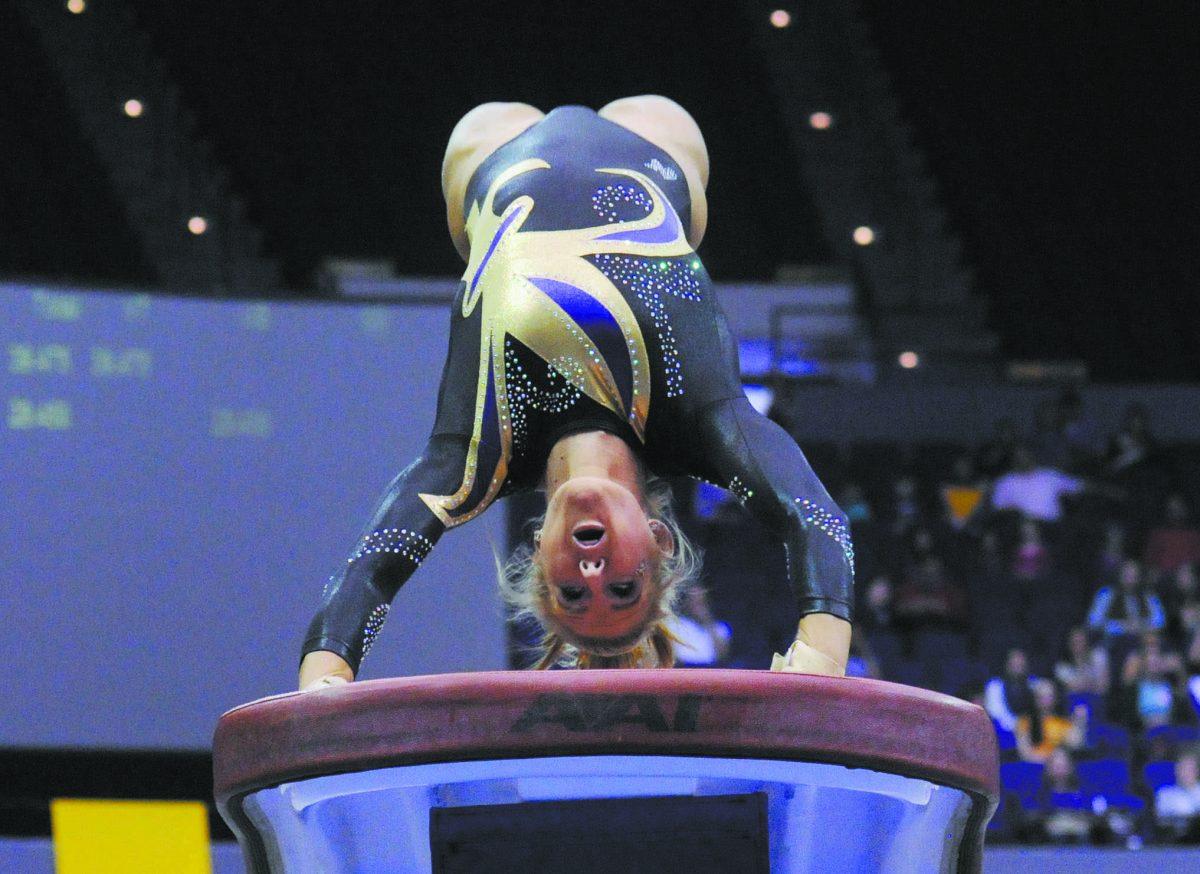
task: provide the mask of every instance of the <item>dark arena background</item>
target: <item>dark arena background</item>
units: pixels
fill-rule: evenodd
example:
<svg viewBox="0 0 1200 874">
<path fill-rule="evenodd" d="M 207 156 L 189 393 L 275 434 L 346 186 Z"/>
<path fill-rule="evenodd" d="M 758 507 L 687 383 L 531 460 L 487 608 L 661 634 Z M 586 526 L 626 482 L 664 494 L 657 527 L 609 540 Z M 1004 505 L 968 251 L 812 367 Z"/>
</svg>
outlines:
<svg viewBox="0 0 1200 874">
<path fill-rule="evenodd" d="M 1196 136 L 1200 11 L 1195 3 L 897 3 L 881 0 L 491 3 L 14 0 L 0 4 L 0 550 L 0 870 L 15 872 L 313 870 L 562 871 L 923 871 L 929 842 L 967 847 L 941 871 L 1200 871 L 1200 154 Z M 764 671 L 794 638 L 797 616 L 782 549 L 723 488 L 685 478 L 671 482 L 682 526 L 704 553 L 703 574 L 677 619 L 677 672 L 570 672 L 472 675 L 527 668 L 531 633 L 504 620 L 493 558 L 529 540 L 542 493 L 511 496 L 475 523 L 448 532 L 401 594 L 360 678 L 379 682 L 285 697 L 221 721 L 214 783 L 214 730 L 226 710 L 295 689 L 300 646 L 327 579 L 344 561 L 383 489 L 426 446 L 447 346 L 448 311 L 464 267 L 447 232 L 439 170 L 450 131 L 470 108 L 490 100 L 593 107 L 637 94 L 664 94 L 688 109 L 703 132 L 711 165 L 708 230 L 699 251 L 737 342 L 746 395 L 795 439 L 849 523 L 856 557 L 854 629 L 846 678 L 777 677 Z M 256 832 L 281 809 L 421 768 L 393 812 L 359 800 L 304 820 L 327 835 L 326 855 L 297 862 Z M 400 809 L 419 823 L 428 867 L 371 866 L 339 847 L 402 827 Z M 909 819 L 879 799 L 932 810 L 949 791 L 966 798 L 938 831 L 903 837 Z M 410 737 L 454 734 L 462 762 L 422 748 L 378 757 L 380 738 L 403 727 Z M 779 785 L 826 799 L 778 833 Z M 630 761 L 718 762 L 702 775 L 664 770 L 647 783 Z M 490 788 L 451 793 L 442 777 L 473 762 Z M 568 764 L 516 775 L 503 770 L 543 755 Z M 555 868 L 545 846 L 572 847 L 581 867 Z M 359 697 L 356 723 L 334 706 L 347 688 Z M 946 732 L 942 753 L 920 745 L 934 729 Z M 525 855 L 498 858 L 516 834 Z M 772 679 L 800 682 L 785 701 Z M 850 724 L 840 745 L 820 730 Z M 997 748 L 999 793 L 986 784 Z M 319 732 L 342 724 L 341 747 Z"/>
</svg>

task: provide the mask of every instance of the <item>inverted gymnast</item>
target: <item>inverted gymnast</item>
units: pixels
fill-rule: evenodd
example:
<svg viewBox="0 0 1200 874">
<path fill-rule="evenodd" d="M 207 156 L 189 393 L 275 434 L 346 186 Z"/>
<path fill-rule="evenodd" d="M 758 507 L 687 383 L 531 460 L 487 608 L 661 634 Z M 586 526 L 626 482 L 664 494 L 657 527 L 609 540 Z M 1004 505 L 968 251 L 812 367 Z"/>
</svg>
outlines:
<svg viewBox="0 0 1200 874">
<path fill-rule="evenodd" d="M 706 227 L 707 150 L 695 121 L 679 105 L 661 96 L 615 100 L 597 112 L 576 105 L 546 113 L 523 103 L 491 103 L 475 108 L 456 125 L 446 150 L 442 178 L 451 235 L 467 266 L 452 306 L 449 348 L 440 383 L 435 423 L 425 449 L 390 485 L 347 563 L 329 580 L 303 646 L 299 683 L 302 690 L 351 681 L 385 621 L 391 601 L 446 529 L 473 520 L 499 497 L 536 488 L 544 490 L 548 509 L 536 526 L 533 545 L 517 551 L 502 572 L 502 586 L 511 606 L 538 619 L 545 632 L 542 668 L 564 663 L 585 667 L 671 666 L 673 659 L 666 624 L 674 602 L 697 568 L 693 552 L 674 519 L 662 476 L 687 475 L 726 487 L 786 548 L 788 573 L 800 616 L 795 642 L 772 669 L 839 676 L 845 674 L 851 631 L 853 552 L 845 519 L 789 434 L 750 406 L 740 383 L 737 349 L 696 251 Z"/>
</svg>

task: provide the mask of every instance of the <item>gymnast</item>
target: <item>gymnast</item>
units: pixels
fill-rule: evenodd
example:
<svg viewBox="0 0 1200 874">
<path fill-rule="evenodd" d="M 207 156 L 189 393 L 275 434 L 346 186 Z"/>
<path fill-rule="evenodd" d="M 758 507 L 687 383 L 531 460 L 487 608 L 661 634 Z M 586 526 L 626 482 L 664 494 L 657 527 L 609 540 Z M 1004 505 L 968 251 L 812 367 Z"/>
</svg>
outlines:
<svg viewBox="0 0 1200 874">
<path fill-rule="evenodd" d="M 543 489 L 548 503 L 530 544 L 518 550 L 501 571 L 501 587 L 516 613 L 534 616 L 545 630 L 540 667 L 666 667 L 674 664 L 667 619 L 698 564 L 671 511 L 664 476 L 685 475 L 723 486 L 786 547 L 787 571 L 800 616 L 795 642 L 772 669 L 839 676 L 845 673 L 851 631 L 853 552 L 846 521 L 790 435 L 751 406 L 740 384 L 737 350 L 696 249 L 706 229 L 708 158 L 701 132 L 687 111 L 663 96 L 618 99 L 599 110 L 567 105 L 546 114 L 524 103 L 490 103 L 475 108 L 456 125 L 446 150 L 442 179 L 451 236 L 467 265 L 452 305 L 449 347 L 441 378 L 435 422 L 423 453 L 392 481 L 352 553 L 327 585 L 303 646 L 299 686 L 308 690 L 352 680 L 383 625 L 393 598 L 446 529 L 471 521 L 500 497 L 532 489 Z"/>
</svg>

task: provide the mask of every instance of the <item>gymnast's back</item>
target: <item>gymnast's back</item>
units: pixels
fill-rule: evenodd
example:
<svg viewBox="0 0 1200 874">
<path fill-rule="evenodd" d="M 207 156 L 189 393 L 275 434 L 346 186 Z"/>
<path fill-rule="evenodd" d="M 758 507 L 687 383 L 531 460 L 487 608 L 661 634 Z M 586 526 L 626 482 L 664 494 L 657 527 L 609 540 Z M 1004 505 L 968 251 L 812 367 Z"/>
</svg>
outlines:
<svg viewBox="0 0 1200 874">
<path fill-rule="evenodd" d="M 710 281 L 689 240 L 693 211 L 688 172 L 663 147 L 585 107 L 567 106 L 556 109 L 493 150 L 473 169 L 462 196 L 463 229 L 469 242 L 466 270 L 452 309 L 451 346 L 444 373 L 434 434 L 473 435 L 486 442 L 494 430 L 502 439 L 496 449 L 505 464 L 504 493 L 540 482 L 549 447 L 567 433 L 593 426 L 626 437 L 656 473 L 685 473 L 689 412 L 709 402 L 741 396 L 735 348 L 712 293 Z M 487 420 L 493 397 L 496 405 L 494 423 Z"/>
</svg>

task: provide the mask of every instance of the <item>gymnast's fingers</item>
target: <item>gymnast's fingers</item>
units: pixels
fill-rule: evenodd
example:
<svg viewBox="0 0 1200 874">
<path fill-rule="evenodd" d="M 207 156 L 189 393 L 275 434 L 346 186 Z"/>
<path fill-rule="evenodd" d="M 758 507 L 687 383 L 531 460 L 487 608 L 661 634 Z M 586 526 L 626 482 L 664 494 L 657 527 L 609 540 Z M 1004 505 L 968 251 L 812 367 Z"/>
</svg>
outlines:
<svg viewBox="0 0 1200 874">
<path fill-rule="evenodd" d="M 829 676 L 845 676 L 845 669 L 834 659 L 802 641 L 796 640 L 784 655 L 775 654 L 772 661 L 771 671 L 801 673 Z"/>
<path fill-rule="evenodd" d="M 302 687 L 300 691 L 305 692 L 315 691 L 333 686 L 346 684 L 350 681 L 344 677 L 336 675 L 327 675 L 318 678 L 310 683 Z"/>
</svg>

